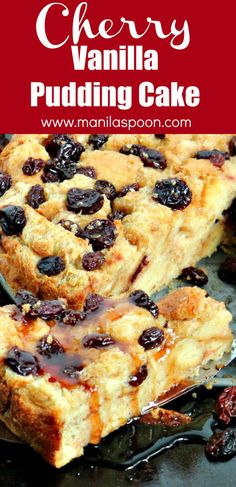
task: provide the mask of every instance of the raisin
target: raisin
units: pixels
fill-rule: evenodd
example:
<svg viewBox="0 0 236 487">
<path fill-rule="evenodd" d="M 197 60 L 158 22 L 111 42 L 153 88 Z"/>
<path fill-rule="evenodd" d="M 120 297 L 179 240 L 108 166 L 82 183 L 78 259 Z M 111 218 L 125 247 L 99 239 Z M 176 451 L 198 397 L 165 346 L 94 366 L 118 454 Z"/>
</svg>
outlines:
<svg viewBox="0 0 236 487">
<path fill-rule="evenodd" d="M 0 209 L 0 224 L 4 233 L 7 235 L 17 235 L 21 234 L 22 231 L 26 224 L 26 220 L 25 213 L 22 207 L 18 206 L 10 205 Z"/>
<path fill-rule="evenodd" d="M 95 213 L 101 209 L 104 203 L 104 197 L 98 191 L 91 189 L 87 189 L 71 188 L 67 194 L 67 209 L 76 213 L 87 214 L 91 214 Z"/>
<path fill-rule="evenodd" d="M 111 336 L 107 334 L 89 334 L 91 335 L 87 335 L 82 339 L 82 343 L 85 348 L 96 348 L 94 349 L 106 348 L 115 344 L 115 343 Z"/>
<path fill-rule="evenodd" d="M 49 154 L 51 158 L 57 158 L 69 161 L 78 162 L 82 153 L 85 149 L 81 143 L 77 142 L 68 135 L 66 134 L 55 134 L 47 141 L 46 145 L 46 149 Z"/>
<path fill-rule="evenodd" d="M 26 290 L 19 290 L 15 295 L 15 301 L 17 306 L 21 309 L 24 304 L 29 304 L 32 306 L 36 304 L 38 300 L 38 299 L 35 295 L 30 292 Z"/>
<path fill-rule="evenodd" d="M 6 134 L 0 134 L 0 154 L 2 151 L 9 142 L 9 140 L 6 136 Z"/>
<path fill-rule="evenodd" d="M 215 150 L 205 150 L 197 152 L 195 156 L 196 159 L 209 159 L 209 160 L 214 166 L 219 167 L 223 166 L 225 160 L 229 159 L 229 155 L 227 152 L 216 150 L 218 149 L 213 149 Z"/>
<path fill-rule="evenodd" d="M 84 233 L 85 237 L 89 240 L 92 245 L 94 251 L 101 250 L 113 246 L 116 238 L 116 234 L 115 232 L 116 228 L 113 222 L 109 220 L 103 219 L 97 219 L 89 223 L 84 229 Z"/>
<path fill-rule="evenodd" d="M 173 210 L 182 210 L 186 208 L 190 203 L 192 198 L 192 194 L 190 190 L 185 181 L 177 178 L 170 178 L 157 182 L 154 188 L 153 195 L 153 199 L 157 201 L 161 204 L 170 208 Z"/>
<path fill-rule="evenodd" d="M 82 311 L 78 311 L 70 310 L 70 309 L 64 311 L 61 316 L 60 323 L 63 323 L 64 325 L 73 326 L 80 324 L 86 317 L 86 313 Z"/>
<path fill-rule="evenodd" d="M 151 327 L 143 331 L 143 332 L 139 338 L 138 342 L 145 350 L 149 350 L 157 347 L 161 345 L 164 340 L 165 336 L 163 330 L 155 327 Z"/>
<path fill-rule="evenodd" d="M 236 154 L 236 136 L 235 136 L 230 140 L 229 144 L 229 148 L 230 154 L 231 156 L 235 156 Z"/>
<path fill-rule="evenodd" d="M 27 376 L 31 374 L 37 375 L 39 371 L 39 366 L 37 358 L 31 353 L 23 350 L 17 347 L 12 347 L 9 351 L 5 360 L 6 365 L 8 366 L 16 373 L 23 376 Z"/>
<path fill-rule="evenodd" d="M 59 300 L 46 300 L 44 301 L 38 302 L 38 304 L 34 309 L 38 316 L 40 316 L 42 319 L 47 320 L 55 319 L 59 318 L 62 312 L 64 311 L 65 307 L 63 303 Z"/>
<path fill-rule="evenodd" d="M 38 300 L 34 295 L 30 296 L 32 295 L 26 291 L 25 290 L 26 296 L 17 296 L 18 292 L 16 295 L 16 301 L 17 311 L 14 312 L 12 317 L 17 321 L 17 320 L 23 322 L 21 323 L 27 324 L 31 322 L 29 321 L 38 317 L 38 313 L 34 310 L 34 306 L 37 304 Z"/>
<path fill-rule="evenodd" d="M 110 182 L 105 180 L 97 180 L 95 184 L 95 189 L 106 196 L 110 201 L 114 200 L 116 197 L 116 189 L 114 185 Z"/>
<path fill-rule="evenodd" d="M 112 221 L 117 220 L 122 220 L 126 215 L 126 213 L 122 211 L 118 210 L 117 210 L 115 211 L 114 211 L 108 215 L 108 219 Z"/>
<path fill-rule="evenodd" d="M 163 154 L 160 152 L 154 149 L 143 148 L 140 152 L 139 156 L 144 164 L 144 166 L 151 167 L 151 168 L 164 170 L 167 166 L 167 163 L 165 158 Z"/>
<path fill-rule="evenodd" d="M 230 159 L 226 157 L 225 156 L 225 155 L 218 152 L 216 153 L 214 153 L 209 159 L 210 161 L 214 166 L 219 168 L 223 166 L 225 162 L 226 159 Z"/>
<path fill-rule="evenodd" d="M 76 142 L 71 139 L 71 142 L 66 143 L 63 145 L 61 147 L 57 152 L 57 157 L 60 159 L 73 161 L 77 163 L 79 160 L 82 153 L 85 149 L 81 143 L 77 142 Z"/>
<path fill-rule="evenodd" d="M 158 307 L 154 301 L 149 298 L 148 294 L 141 290 L 135 290 L 130 294 L 129 298 L 136 306 L 144 308 L 150 312 L 153 316 L 155 318 L 157 318 L 159 314 L 159 310 Z"/>
<path fill-rule="evenodd" d="M 28 176 L 30 176 L 34 175 L 39 172 L 44 167 L 45 163 L 46 162 L 41 159 L 35 159 L 31 157 L 29 157 L 25 162 L 22 168 L 23 173 Z"/>
<path fill-rule="evenodd" d="M 167 165 L 166 160 L 163 154 L 158 151 L 154 149 L 149 148 L 145 146 L 135 144 L 129 147 L 125 146 L 120 149 L 120 152 L 127 155 L 131 154 L 140 157 L 140 158 L 144 164 L 144 166 L 151 167 L 151 168 L 164 170 L 165 169 Z"/>
<path fill-rule="evenodd" d="M 77 166 L 75 162 L 67 161 L 59 159 L 54 159 L 47 162 L 44 167 L 42 178 L 43 182 L 47 183 L 51 183 L 62 182 L 66 180 L 72 179 L 76 173 Z"/>
<path fill-rule="evenodd" d="M 144 146 L 136 144 L 134 144 L 130 146 L 125 146 L 121 147 L 120 151 L 119 152 L 126 155 L 132 155 L 139 156 L 141 148 L 144 148 Z"/>
<path fill-rule="evenodd" d="M 56 183 L 61 182 L 61 178 L 62 174 L 57 165 L 57 162 L 54 163 L 53 159 L 52 161 L 50 161 L 46 164 L 45 165 L 43 173 L 41 177 L 43 182 L 46 183 Z"/>
<path fill-rule="evenodd" d="M 35 185 L 33 186 L 32 186 L 27 195 L 27 202 L 32 208 L 37 209 L 41 204 L 45 202 L 45 196 L 43 187 L 40 185 Z"/>
<path fill-rule="evenodd" d="M 221 421 L 227 425 L 234 419 L 236 418 L 236 386 L 226 388 L 218 398 L 215 407 L 215 411 Z"/>
<path fill-rule="evenodd" d="M 139 190 L 139 185 L 137 183 L 133 183 L 133 184 L 128 185 L 124 187 L 119 191 L 117 193 L 117 197 L 122 197 L 126 196 L 127 193 L 131 191 L 132 192 L 140 191 Z"/>
<path fill-rule="evenodd" d="M 229 257 L 222 263 L 221 264 L 218 273 L 219 278 L 223 281 L 230 284 L 236 284 L 236 258 L 234 257 Z"/>
<path fill-rule="evenodd" d="M 215 461 L 222 460 L 226 460 L 230 458 L 236 454 L 236 431 L 229 429 L 213 434 L 209 439 L 206 445 L 205 450 L 207 456 L 210 460 Z"/>
<path fill-rule="evenodd" d="M 50 257 L 45 257 L 40 260 L 37 265 L 37 267 L 40 273 L 48 276 L 52 276 L 57 275 L 65 269 L 65 264 L 64 260 L 60 257 L 56 256 L 48 256 Z"/>
<path fill-rule="evenodd" d="M 48 357 L 46 358 L 50 358 L 54 355 L 56 355 L 64 353 L 65 351 L 61 344 L 60 344 L 58 340 L 51 335 L 45 335 L 40 339 L 38 344 L 37 346 L 37 350 L 39 354 Z"/>
<path fill-rule="evenodd" d="M 82 167 L 84 166 L 79 166 L 78 168 L 77 166 L 76 173 L 79 174 L 80 174 L 90 178 L 95 179 L 97 178 L 97 174 L 95 168 L 94 168 L 90 166 Z"/>
<path fill-rule="evenodd" d="M 70 220 L 62 219 L 59 223 L 63 228 L 73 233 L 76 237 L 83 238 L 84 236 L 84 234 L 82 228 L 76 223 Z"/>
<path fill-rule="evenodd" d="M 130 377 L 129 381 L 129 385 L 135 387 L 139 386 L 147 377 L 148 373 L 147 368 L 146 364 L 142 365 L 136 373 Z"/>
<path fill-rule="evenodd" d="M 93 149 L 98 150 L 106 143 L 109 137 L 108 135 L 100 134 L 93 134 L 89 136 L 88 143 L 93 146 Z"/>
<path fill-rule="evenodd" d="M 156 138 L 160 139 L 161 140 L 165 138 L 167 136 L 164 134 L 154 134 Z"/>
<path fill-rule="evenodd" d="M 12 183 L 12 179 L 10 175 L 6 173 L 2 172 L 0 172 L 0 197 L 10 188 Z"/>
<path fill-rule="evenodd" d="M 180 274 L 180 279 L 193 285 L 199 286 L 203 286 L 207 284 L 208 282 L 208 278 L 205 272 L 202 270 L 192 266 L 183 269 L 181 276 Z"/>
<path fill-rule="evenodd" d="M 104 303 L 104 299 L 101 295 L 94 293 L 89 293 L 87 296 L 84 306 L 84 312 L 88 313 L 97 311 Z"/>
<path fill-rule="evenodd" d="M 103 254 L 99 251 L 95 252 L 90 252 L 85 254 L 82 259 L 82 264 L 83 268 L 87 271 L 91 271 L 101 268 L 105 261 L 105 258 Z"/>
</svg>

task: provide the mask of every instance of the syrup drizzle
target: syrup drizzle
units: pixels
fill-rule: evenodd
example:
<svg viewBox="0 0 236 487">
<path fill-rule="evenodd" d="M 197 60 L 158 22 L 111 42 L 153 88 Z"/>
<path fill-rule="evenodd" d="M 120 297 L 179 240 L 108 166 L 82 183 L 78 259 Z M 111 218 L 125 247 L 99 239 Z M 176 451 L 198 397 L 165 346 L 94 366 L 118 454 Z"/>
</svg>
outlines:
<svg viewBox="0 0 236 487">
<path fill-rule="evenodd" d="M 90 363 L 96 361 L 103 350 L 97 350 L 84 347 L 81 343 L 84 336 L 93 333 L 103 334 L 107 332 L 106 327 L 138 307 L 127 298 L 123 298 L 118 301 L 107 297 L 99 306 L 97 310 L 87 313 L 85 319 L 76 321 L 76 325 L 72 326 L 63 322 L 63 318 L 55 320 L 43 321 L 48 327 L 48 333 L 60 343 L 65 353 L 46 355 L 37 352 L 33 344 L 30 350 L 38 359 L 40 366 L 40 374 L 50 374 L 50 382 L 59 381 L 63 387 L 69 387 L 78 384 L 84 385 L 80 373 L 84 367 Z M 26 351 L 29 347 L 29 335 L 34 335 L 34 326 L 37 326 L 35 319 L 28 314 L 25 314 L 16 306 L 12 314 L 12 318 L 19 323 L 19 331 L 23 342 L 22 346 Z M 117 341 L 113 344 L 125 353 L 129 353 L 132 356 L 134 365 L 134 372 L 140 368 L 142 362 L 137 355 L 132 353 L 132 348 L 130 344 Z M 138 407 L 133 405 L 134 414 L 137 414 Z"/>
<path fill-rule="evenodd" d="M 99 398 L 98 392 L 95 390 L 91 390 L 90 398 L 89 402 L 90 408 L 90 415 L 89 420 L 90 418 L 91 429 L 90 442 L 93 444 L 97 444 L 100 442 L 102 434 L 103 427 L 103 423 L 99 412 L 100 409 Z"/>
<path fill-rule="evenodd" d="M 91 434 L 90 439 L 91 443 L 96 444 L 100 442 L 103 430 L 103 423 L 100 414 L 99 394 L 95 387 L 89 385 L 83 378 L 83 370 L 89 363 L 94 362 L 99 358 L 100 353 L 104 353 L 105 349 L 92 349 L 84 347 L 81 342 L 84 336 L 93 333 L 106 333 L 111 324 L 133 310 L 138 309 L 134 303 L 125 298 L 118 301 L 107 298 L 102 301 L 97 310 L 87 313 L 85 319 L 76 321 L 74 326 L 63 323 L 63 319 L 49 320 L 43 322 L 48 328 L 48 335 L 55 339 L 61 347 L 60 353 L 41 353 L 40 349 L 36 348 L 33 341 L 30 351 L 37 357 L 40 368 L 40 374 L 49 374 L 49 382 L 60 382 L 61 386 L 66 388 L 71 389 L 79 385 L 87 390 L 89 394 L 88 398 L 90 409 Z M 34 329 L 38 324 L 35 319 L 23 314 L 17 307 L 12 314 L 12 318 L 18 322 L 23 344 L 26 351 L 30 344 L 29 335 L 34 336 Z M 128 353 L 132 358 L 133 363 L 132 372 L 134 375 L 141 367 L 146 365 L 143 359 L 137 353 L 133 353 L 132 344 L 115 341 L 114 347 L 119 347 L 123 353 Z M 139 387 L 134 387 L 130 392 L 130 405 L 133 418 L 140 413 L 138 393 Z M 157 349 L 157 360 L 166 354 L 166 342 L 163 350 Z"/>
</svg>

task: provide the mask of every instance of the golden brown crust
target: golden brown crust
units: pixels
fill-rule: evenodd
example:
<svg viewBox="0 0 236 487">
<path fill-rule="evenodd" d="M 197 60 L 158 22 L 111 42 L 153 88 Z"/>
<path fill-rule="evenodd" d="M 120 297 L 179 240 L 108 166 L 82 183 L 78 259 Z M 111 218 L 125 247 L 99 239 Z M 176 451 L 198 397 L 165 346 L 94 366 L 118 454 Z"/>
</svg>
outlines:
<svg viewBox="0 0 236 487">
<path fill-rule="evenodd" d="M 10 402 L 10 389 L 5 381 L 1 379 L 0 382 L 0 413 L 1 415 L 4 414 L 4 413 L 9 406 Z"/>
<path fill-rule="evenodd" d="M 189 292 L 189 288 L 181 288 L 172 292 L 166 296 L 160 301 L 159 306 L 160 313 L 164 315 L 167 319 L 176 320 L 183 320 L 187 319 L 189 320 L 193 319 L 202 312 L 203 301 L 200 299 L 201 291 L 197 289 L 192 293 Z"/>
<path fill-rule="evenodd" d="M 8 391 L 9 401 L 7 410 L 4 412 L 4 416 L 1 416 L 4 422 L 12 432 L 27 442 L 51 464 L 55 464 L 56 460 L 56 453 L 60 447 L 61 433 L 61 426 L 54 415 L 48 414 L 46 410 L 40 410 L 32 407 L 32 403 L 26 403 L 24 398 L 21 397 L 20 392 L 15 392 L 9 388 Z M 2 387 L 0 382 L 0 388 Z"/>
</svg>

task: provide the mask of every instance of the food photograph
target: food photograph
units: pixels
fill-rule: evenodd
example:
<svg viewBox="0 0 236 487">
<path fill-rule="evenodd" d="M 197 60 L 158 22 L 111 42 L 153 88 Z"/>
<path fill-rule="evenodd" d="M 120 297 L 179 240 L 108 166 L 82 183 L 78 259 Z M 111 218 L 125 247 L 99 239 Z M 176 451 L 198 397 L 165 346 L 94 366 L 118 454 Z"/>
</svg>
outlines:
<svg viewBox="0 0 236 487">
<path fill-rule="evenodd" d="M 221 486 L 234 487 L 236 481 L 236 135 L 232 134 L 0 134 L 0 487 L 27 487 L 43 485 L 53 487 L 95 486 L 124 487 L 131 485 L 143 487 Z"/>
</svg>

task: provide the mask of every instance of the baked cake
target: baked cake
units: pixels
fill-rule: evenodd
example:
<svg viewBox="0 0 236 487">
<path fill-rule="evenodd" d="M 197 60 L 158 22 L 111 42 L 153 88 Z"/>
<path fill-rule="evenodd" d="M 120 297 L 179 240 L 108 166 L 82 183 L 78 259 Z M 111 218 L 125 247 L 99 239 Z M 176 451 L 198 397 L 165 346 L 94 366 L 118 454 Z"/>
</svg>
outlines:
<svg viewBox="0 0 236 487">
<path fill-rule="evenodd" d="M 23 288 L 29 289 L 42 299 L 64 298 L 70 307 L 82 307 L 88 293 L 99 293 L 107 297 L 127 295 L 137 288 L 151 293 L 163 287 L 180 274 L 184 268 L 194 265 L 198 260 L 213 253 L 223 238 L 226 211 L 231 205 L 236 195 L 236 138 L 231 135 L 75 135 L 32 134 L 15 136 L 3 151 L 0 157 L 1 178 L 0 185 L 0 219 L 1 235 L 0 270 L 14 291 Z"/>
<path fill-rule="evenodd" d="M 68 135 L 33 134 L 14 136 L 0 155 L 0 226 L 1 230 L 0 271 L 16 294 L 16 305 L 0 307 L 0 417 L 10 430 L 32 445 L 50 464 L 60 467 L 82 454 L 87 443 L 97 444 L 101 438 L 123 425 L 133 417 L 142 414 L 143 408 L 176 386 L 194 379 L 210 360 L 219 361 L 231 347 L 233 338 L 229 326 L 231 316 L 223 304 L 215 301 L 199 288 L 183 288 L 169 294 L 157 304 L 147 295 L 164 286 L 203 257 L 210 255 L 225 238 L 225 229 L 236 198 L 236 137 L 231 135 Z"/>
<path fill-rule="evenodd" d="M 143 291 L 132 292 L 128 298 L 106 298 L 93 294 L 88 295 L 83 310 L 78 311 L 67 309 L 64 301 L 39 301 L 30 292 L 22 291 L 16 295 L 17 305 L 6 306 L 0 309 L 0 417 L 11 431 L 27 442 L 49 462 L 56 467 L 61 467 L 74 458 L 83 454 L 83 449 L 88 443 L 97 444 L 101 438 L 123 425 L 133 417 L 141 414 L 144 407 L 165 393 L 172 387 L 197 377 L 200 370 L 211 360 L 220 360 L 224 352 L 231 350 L 232 334 L 229 327 L 231 316 L 223 303 L 217 302 L 206 295 L 205 291 L 194 287 L 175 290 L 156 305 Z"/>
</svg>

